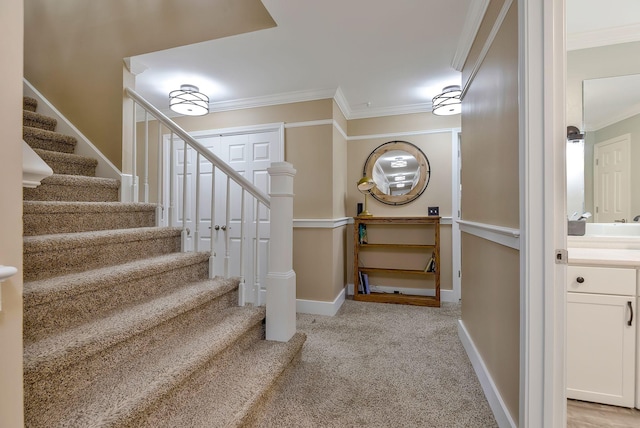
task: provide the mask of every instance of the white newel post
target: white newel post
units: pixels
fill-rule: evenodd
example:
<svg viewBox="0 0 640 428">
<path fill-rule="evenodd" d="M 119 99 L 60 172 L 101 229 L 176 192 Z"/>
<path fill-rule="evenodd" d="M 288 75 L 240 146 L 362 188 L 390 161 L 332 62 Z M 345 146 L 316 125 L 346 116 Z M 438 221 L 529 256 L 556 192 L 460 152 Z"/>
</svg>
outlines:
<svg viewBox="0 0 640 428">
<path fill-rule="evenodd" d="M 268 170 L 271 182 L 270 223 L 270 237 L 268 272 L 266 278 L 266 339 L 284 342 L 288 341 L 296 332 L 296 275 L 292 267 L 293 219 L 293 181 L 296 171 L 289 162 L 275 162 Z"/>
</svg>

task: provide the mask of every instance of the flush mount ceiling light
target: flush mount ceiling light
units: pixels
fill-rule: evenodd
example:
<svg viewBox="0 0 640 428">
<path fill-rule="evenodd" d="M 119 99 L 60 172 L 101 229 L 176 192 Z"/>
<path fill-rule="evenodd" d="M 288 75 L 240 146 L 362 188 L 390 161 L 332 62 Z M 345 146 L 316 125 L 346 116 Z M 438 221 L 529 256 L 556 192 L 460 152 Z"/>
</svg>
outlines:
<svg viewBox="0 0 640 428">
<path fill-rule="evenodd" d="M 170 107 L 174 112 L 185 115 L 198 116 L 207 114 L 209 111 L 208 104 L 210 99 L 204 94 L 199 92 L 199 88 L 193 85 L 183 84 L 179 90 L 171 91 L 169 95 L 170 103 Z"/>
<path fill-rule="evenodd" d="M 438 115 L 450 115 L 459 114 L 461 111 L 461 90 L 459 85 L 452 85 L 444 88 L 442 93 L 434 97 L 432 101 L 432 113 Z"/>
</svg>

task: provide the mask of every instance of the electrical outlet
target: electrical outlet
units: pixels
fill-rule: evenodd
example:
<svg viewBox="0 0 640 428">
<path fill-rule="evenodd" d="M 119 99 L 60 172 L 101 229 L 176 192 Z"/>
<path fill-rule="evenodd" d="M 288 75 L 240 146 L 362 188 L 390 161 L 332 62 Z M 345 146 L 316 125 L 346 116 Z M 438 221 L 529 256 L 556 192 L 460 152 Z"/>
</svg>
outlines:
<svg viewBox="0 0 640 428">
<path fill-rule="evenodd" d="M 428 215 L 431 216 L 439 216 L 439 207 L 428 207 Z"/>
</svg>

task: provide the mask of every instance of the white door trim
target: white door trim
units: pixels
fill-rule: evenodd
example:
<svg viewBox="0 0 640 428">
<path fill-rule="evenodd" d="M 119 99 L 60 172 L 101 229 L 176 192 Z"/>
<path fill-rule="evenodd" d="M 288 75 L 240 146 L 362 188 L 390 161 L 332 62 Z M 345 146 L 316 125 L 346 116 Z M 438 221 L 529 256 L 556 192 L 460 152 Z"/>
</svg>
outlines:
<svg viewBox="0 0 640 428">
<path fill-rule="evenodd" d="M 564 365 L 566 264 L 555 264 L 555 249 L 566 249 L 565 128 L 565 58 L 564 1 L 548 0 L 518 0 L 519 56 L 520 193 L 520 226 L 521 230 L 520 275 L 521 306 L 520 311 L 520 392 L 519 427 L 563 427 L 566 423 L 566 398 Z"/>
<path fill-rule="evenodd" d="M 455 302 L 460 301 L 461 297 L 461 235 L 459 223 L 460 217 L 460 208 L 459 204 L 460 198 L 460 167 L 459 162 L 461 128 L 451 130 L 452 144 L 452 232 L 452 280 L 453 298 Z"/>
</svg>

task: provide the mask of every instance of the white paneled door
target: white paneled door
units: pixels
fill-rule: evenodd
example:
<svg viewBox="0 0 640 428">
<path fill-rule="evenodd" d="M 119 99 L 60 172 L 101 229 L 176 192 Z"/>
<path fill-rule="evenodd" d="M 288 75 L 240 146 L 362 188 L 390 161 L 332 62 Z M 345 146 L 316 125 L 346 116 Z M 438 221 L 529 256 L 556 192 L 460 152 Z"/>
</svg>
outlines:
<svg viewBox="0 0 640 428">
<path fill-rule="evenodd" d="M 630 136 L 626 134 L 594 145 L 594 221 L 598 223 L 607 223 L 631 220 L 630 205 Z"/>
<path fill-rule="evenodd" d="M 268 254 L 270 222 L 269 211 L 246 192 L 244 196 L 244 241 L 242 240 L 243 208 L 241 187 L 217 169 L 212 181 L 212 166 L 206 159 L 200 158 L 200 183 L 195 180 L 197 161 L 195 151 L 189 148 L 185 158 L 182 141 L 174 140 L 173 150 L 169 149 L 170 144 L 167 136 L 165 164 L 173 164 L 172 183 L 165 183 L 174 189 L 177 202 L 172 205 L 171 225 L 182 226 L 182 208 L 183 180 L 186 175 L 187 206 L 184 224 L 191 230 L 186 244 L 188 251 L 212 251 L 215 255 L 214 269 L 217 276 L 240 276 L 244 270 L 245 287 L 241 292 L 241 302 L 263 304 L 265 281 L 268 265 Z M 192 133 L 193 137 L 265 193 L 269 193 L 269 177 L 267 170 L 272 163 L 284 161 L 283 126 L 279 124 L 269 128 L 220 130 Z M 194 202 L 196 193 L 200 194 L 199 212 L 197 228 Z M 243 256 L 244 269 L 241 269 L 241 251 Z M 183 163 L 186 158 L 187 164 L 186 170 Z"/>
</svg>

